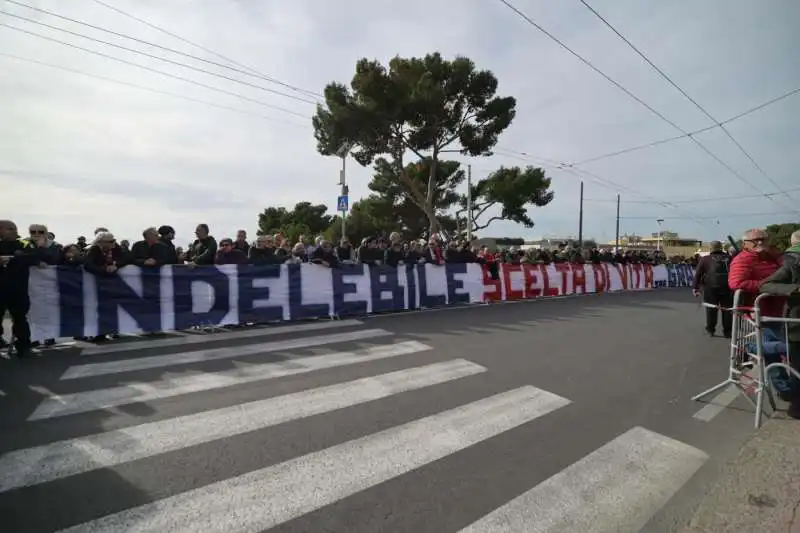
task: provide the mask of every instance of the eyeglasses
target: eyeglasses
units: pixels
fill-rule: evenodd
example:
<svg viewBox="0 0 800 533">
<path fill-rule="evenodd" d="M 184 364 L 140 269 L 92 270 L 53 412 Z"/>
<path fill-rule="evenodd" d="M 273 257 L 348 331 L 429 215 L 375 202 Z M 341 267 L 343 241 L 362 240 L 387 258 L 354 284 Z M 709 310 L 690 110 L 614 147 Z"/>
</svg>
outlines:
<svg viewBox="0 0 800 533">
<path fill-rule="evenodd" d="M 748 239 L 744 240 L 744 242 L 748 242 L 756 244 L 762 244 L 768 240 L 765 238 L 755 238 L 753 239 Z"/>
<path fill-rule="evenodd" d="M 41 230 L 30 230 L 30 234 L 33 235 L 41 235 L 45 234 L 45 231 Z"/>
</svg>

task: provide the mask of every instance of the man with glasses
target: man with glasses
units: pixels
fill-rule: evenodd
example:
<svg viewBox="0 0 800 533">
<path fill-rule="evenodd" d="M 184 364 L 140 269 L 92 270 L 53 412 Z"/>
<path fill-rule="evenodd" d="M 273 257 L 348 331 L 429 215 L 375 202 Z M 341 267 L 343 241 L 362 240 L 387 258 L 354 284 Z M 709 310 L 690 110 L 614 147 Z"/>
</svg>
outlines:
<svg viewBox="0 0 800 533">
<path fill-rule="evenodd" d="M 781 266 L 782 260 L 780 252 L 776 252 L 769 244 L 766 232 L 760 229 L 753 229 L 746 232 L 742 237 L 743 249 L 731 262 L 728 278 L 729 287 L 733 291 L 741 290 L 749 295 L 741 304 L 750 305 L 759 291 L 764 280 L 777 271 Z M 783 302 L 776 298 L 764 300 L 761 311 L 764 316 L 781 317 L 783 310 Z"/>
</svg>

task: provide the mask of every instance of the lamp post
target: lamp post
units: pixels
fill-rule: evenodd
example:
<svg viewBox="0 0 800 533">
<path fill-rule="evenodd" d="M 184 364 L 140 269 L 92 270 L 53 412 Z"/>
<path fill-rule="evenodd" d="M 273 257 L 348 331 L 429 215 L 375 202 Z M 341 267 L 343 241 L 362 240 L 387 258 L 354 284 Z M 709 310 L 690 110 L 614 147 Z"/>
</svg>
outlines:
<svg viewBox="0 0 800 533">
<path fill-rule="evenodd" d="M 336 153 L 337 156 L 341 158 L 342 166 L 341 165 L 339 184 L 341 188 L 340 193 L 341 196 L 348 196 L 349 190 L 346 179 L 346 159 L 352 147 L 350 144 L 343 144 Z M 347 215 L 346 211 L 341 213 L 342 221 L 342 238 L 346 237 L 346 221 Z M 349 206 L 349 197 L 348 199 L 348 208 Z"/>
<path fill-rule="evenodd" d="M 664 219 L 657 219 L 656 221 L 658 225 L 657 244 L 657 251 L 661 252 L 661 245 L 662 231 L 661 226 L 664 221 Z"/>
</svg>

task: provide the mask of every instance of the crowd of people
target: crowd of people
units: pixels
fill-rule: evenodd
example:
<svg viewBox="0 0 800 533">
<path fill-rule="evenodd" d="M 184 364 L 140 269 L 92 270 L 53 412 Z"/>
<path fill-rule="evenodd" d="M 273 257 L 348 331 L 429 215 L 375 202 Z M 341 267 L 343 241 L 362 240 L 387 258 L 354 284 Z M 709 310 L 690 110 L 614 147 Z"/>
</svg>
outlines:
<svg viewBox="0 0 800 533">
<path fill-rule="evenodd" d="M 462 240 L 445 241 L 435 236 L 425 240 L 406 240 L 398 233 L 364 239 L 355 245 L 346 238 L 335 244 L 320 235 L 314 239 L 301 235 L 294 243 L 281 233 L 259 236 L 251 243 L 245 230 L 239 230 L 234 238 L 214 239 L 207 224 L 199 224 L 195 229 L 195 239 L 186 249 L 175 245 L 176 232 L 171 226 L 149 227 L 142 232 L 142 239 L 134 242 L 119 240 L 107 228 L 98 227 L 91 239 L 81 236 L 74 243 L 62 245 L 57 242 L 55 234 L 42 224 L 29 225 L 27 237 L 21 237 L 13 221 L 0 221 L 0 317 L 8 311 L 11 316 L 17 355 L 24 357 L 31 353 L 30 333 L 26 318 L 30 305 L 27 292 L 28 270 L 35 266 L 57 265 L 80 268 L 99 276 L 112 275 L 123 266 L 158 267 L 168 265 L 184 265 L 189 268 L 201 266 L 231 264 L 273 265 L 289 263 L 314 263 L 330 267 L 355 263 L 395 266 L 406 264 L 483 263 L 491 267 L 501 263 L 639 263 L 658 264 L 668 261 L 662 252 L 591 248 L 583 249 L 574 243 L 563 242 L 554 250 L 509 248 L 495 249 Z M 7 345 L 0 325 L 0 347 Z"/>
</svg>

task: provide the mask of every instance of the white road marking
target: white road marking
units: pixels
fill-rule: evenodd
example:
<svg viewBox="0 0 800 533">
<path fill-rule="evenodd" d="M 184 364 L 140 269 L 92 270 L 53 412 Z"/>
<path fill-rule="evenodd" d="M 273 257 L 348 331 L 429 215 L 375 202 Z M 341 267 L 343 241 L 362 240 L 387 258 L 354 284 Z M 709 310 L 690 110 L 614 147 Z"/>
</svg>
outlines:
<svg viewBox="0 0 800 533">
<path fill-rule="evenodd" d="M 734 385 L 730 385 L 716 396 L 707 404 L 701 408 L 698 412 L 693 415 L 693 418 L 706 422 L 709 422 L 723 411 L 739 396 L 740 392 L 738 388 Z"/>
<path fill-rule="evenodd" d="M 427 365 L 247 403 L 221 409 L 189 415 L 10 452 L 0 457 L 0 492 L 53 480 L 97 469 L 103 468 L 269 427 L 283 423 L 364 403 L 482 373 L 486 368 L 462 359 Z"/>
<path fill-rule="evenodd" d="M 262 337 L 339 328 L 351 327 L 363 324 L 363 322 L 356 320 L 344 320 L 340 321 L 328 321 L 308 323 L 302 323 L 289 326 L 261 327 L 207 335 L 188 335 L 181 332 L 179 337 L 165 338 L 150 338 L 142 336 L 139 341 L 105 344 L 91 344 L 82 351 L 80 355 L 95 355 L 138 350 L 142 349 L 175 346 L 182 346 L 190 344 Z M 180 332 L 169 332 L 172 336 Z"/>
<path fill-rule="evenodd" d="M 270 528 L 442 458 L 540 417 L 569 404 L 569 400 L 531 386 L 527 386 L 487 398 L 450 410 L 262 469 L 111 515 L 67 529 L 67 533 L 138 532 L 181 533 L 250 533 Z"/>
<path fill-rule="evenodd" d="M 466 528 L 460 533 L 566 533 L 637 533 L 707 461 L 708 455 L 700 450 L 665 436 L 637 427 L 627 432 Z"/>
<path fill-rule="evenodd" d="M 377 360 L 429 350 L 431 346 L 415 341 L 408 341 L 387 345 L 379 345 L 356 351 L 341 352 L 269 363 L 241 365 L 234 369 L 215 373 L 183 372 L 180 376 L 147 383 L 136 382 L 121 386 L 63 395 L 55 395 L 45 398 L 27 421 L 38 420 L 108 408 L 133 403 L 162 399 L 186 394 L 309 372 L 329 368 Z"/>
<path fill-rule="evenodd" d="M 296 349 L 315 347 L 329 344 L 349 342 L 394 335 L 390 332 L 382 329 L 369 329 L 348 332 L 296 338 L 267 343 L 251 344 L 240 346 L 230 346 L 172 354 L 117 360 L 107 362 L 86 364 L 69 367 L 60 379 L 67 380 L 157 368 L 207 361 L 231 358 Z"/>
</svg>

